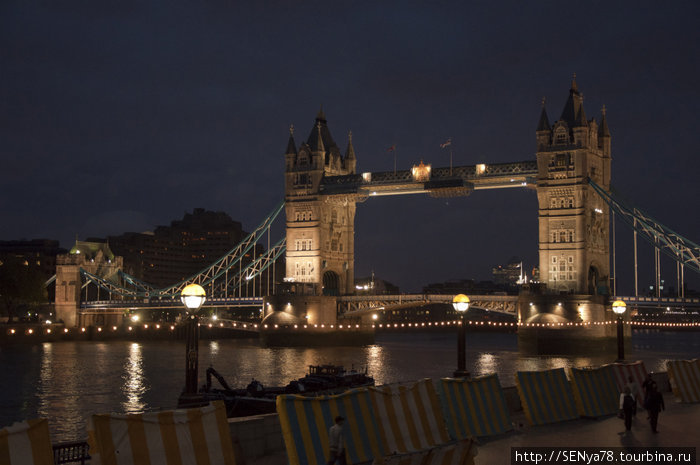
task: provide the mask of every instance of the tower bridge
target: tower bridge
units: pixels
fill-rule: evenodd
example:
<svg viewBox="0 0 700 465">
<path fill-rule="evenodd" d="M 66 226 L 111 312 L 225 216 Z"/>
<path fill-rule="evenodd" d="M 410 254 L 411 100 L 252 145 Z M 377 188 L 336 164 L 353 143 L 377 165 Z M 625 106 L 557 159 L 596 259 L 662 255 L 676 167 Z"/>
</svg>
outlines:
<svg viewBox="0 0 700 465">
<path fill-rule="evenodd" d="M 479 164 L 467 166 L 434 167 L 421 161 L 409 170 L 359 173 L 351 132 L 343 155 L 331 134 L 325 113 L 319 110 L 308 137 L 298 145 L 291 127 L 284 158 L 285 200 L 242 243 L 200 273 L 164 289 L 157 289 L 123 273 L 118 257 L 108 260 L 106 252 L 92 258 L 71 256 L 60 258 L 56 280 L 56 307 L 59 318 L 77 325 L 80 313 L 96 312 L 148 298 L 142 305 L 154 307 L 171 304 L 185 285 L 192 282 L 202 285 L 214 303 L 219 298 L 222 306 L 233 305 L 232 298 L 261 298 L 266 320 L 272 323 L 333 325 L 340 316 L 364 319 L 373 308 L 444 302 L 451 296 L 355 296 L 354 279 L 355 256 L 355 214 L 357 205 L 377 196 L 426 194 L 435 197 L 465 196 L 480 190 L 511 188 L 533 189 L 537 192 L 538 238 L 540 281 L 538 290 L 524 290 L 520 296 L 473 296 L 481 307 L 516 314 L 522 323 L 545 321 L 604 321 L 613 318 L 607 300 L 614 294 L 615 270 L 611 265 L 611 214 L 616 211 L 635 230 L 635 254 L 637 234 L 677 261 L 681 274 L 685 268 L 700 272 L 700 247 L 635 209 L 618 201 L 611 192 L 611 135 L 604 106 L 598 118 L 587 118 L 582 97 L 574 77 L 560 117 L 551 122 L 543 102 L 534 138 L 535 159 L 516 162 Z M 269 227 L 283 208 L 285 213 L 285 238 L 270 246 Z M 267 233 L 267 253 L 247 264 L 242 258 Z M 270 280 L 270 267 L 284 254 L 284 286 Z M 585 337 L 610 338 L 603 325 Z M 98 304 L 100 290 L 118 303 Z M 97 298 L 89 296 L 90 286 L 98 289 Z"/>
</svg>

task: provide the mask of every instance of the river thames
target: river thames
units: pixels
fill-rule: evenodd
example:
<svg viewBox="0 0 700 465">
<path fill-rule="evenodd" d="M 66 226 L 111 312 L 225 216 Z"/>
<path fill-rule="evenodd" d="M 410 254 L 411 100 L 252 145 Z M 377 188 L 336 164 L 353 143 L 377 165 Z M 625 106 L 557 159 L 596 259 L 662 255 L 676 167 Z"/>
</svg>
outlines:
<svg viewBox="0 0 700 465">
<path fill-rule="evenodd" d="M 121 412 L 133 413 L 174 407 L 184 384 L 184 341 L 111 341 L 107 342 L 62 342 L 0 347 L 0 366 L 4 375 L 0 378 L 0 427 L 28 418 L 45 417 L 49 419 L 52 438 L 56 442 L 86 439 L 85 425 L 92 413 Z M 332 364 L 368 371 L 378 385 L 427 377 L 434 378 L 450 376 L 456 367 L 456 334 L 442 332 L 378 333 L 375 345 L 358 347 L 272 348 L 262 347 L 257 339 L 230 339 L 200 342 L 200 385 L 204 383 L 204 370 L 211 365 L 234 387 L 244 387 L 254 378 L 269 386 L 286 385 L 289 381 L 304 376 L 309 365 Z M 514 386 L 514 373 L 519 370 L 534 370 L 574 366 L 595 366 L 612 362 L 617 354 L 589 356 L 524 356 L 518 352 L 516 335 L 499 333 L 469 333 L 467 343 L 467 370 L 475 376 L 496 372 L 503 386 Z M 665 371 L 665 360 L 700 358 L 700 332 L 677 332 L 653 330 L 635 330 L 632 337 L 632 348 L 625 353 L 628 360 L 643 360 L 648 371 Z"/>
</svg>

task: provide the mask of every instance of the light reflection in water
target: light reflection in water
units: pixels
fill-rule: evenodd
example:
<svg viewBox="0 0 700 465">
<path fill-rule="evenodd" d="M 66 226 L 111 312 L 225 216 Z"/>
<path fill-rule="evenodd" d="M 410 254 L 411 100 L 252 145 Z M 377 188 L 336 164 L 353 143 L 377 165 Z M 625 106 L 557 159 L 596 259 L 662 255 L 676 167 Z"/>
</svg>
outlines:
<svg viewBox="0 0 700 465">
<path fill-rule="evenodd" d="M 96 342 L 55 342 L 34 346 L 3 347 L 0 353 L 0 364 L 9 373 L 19 374 L 0 378 L 0 391 L 6 401 L 0 408 L 0 425 L 29 418 L 48 417 L 54 442 L 85 439 L 87 419 L 94 413 L 119 412 L 142 412 L 147 410 L 174 408 L 184 382 L 184 345 L 182 341 L 144 341 L 137 343 L 122 341 Z M 204 368 L 213 365 L 232 387 L 245 387 L 253 376 L 267 386 L 282 386 L 306 373 L 309 365 L 338 364 L 362 370 L 366 365 L 378 384 L 450 376 L 456 367 L 456 341 L 453 333 L 379 334 L 375 345 L 360 347 L 264 347 L 256 340 L 220 340 L 213 344 L 208 341 L 200 346 L 200 383 L 204 376 Z M 514 386 L 516 372 L 572 366 L 597 366 L 612 362 L 617 354 L 574 356 L 529 356 L 519 353 L 515 334 L 469 334 L 467 349 L 467 370 L 477 376 L 497 372 L 502 386 Z M 700 338 L 694 333 L 645 332 L 633 333 L 633 346 L 629 354 L 630 360 L 643 360 L 648 371 L 665 371 L 665 360 L 694 358 L 700 350 Z"/>
<path fill-rule="evenodd" d="M 383 378 L 385 374 L 382 368 L 384 364 L 384 359 L 383 350 L 382 346 L 378 345 L 367 346 L 366 368 L 369 375 L 378 378 Z"/>
<path fill-rule="evenodd" d="M 125 362 L 124 367 L 125 374 L 122 377 L 124 382 L 122 390 L 126 397 L 126 401 L 121 404 L 125 413 L 135 413 L 142 412 L 145 407 L 143 396 L 147 390 L 144 382 L 143 359 L 141 347 L 140 343 L 132 343 L 129 349 L 129 355 Z"/>
<path fill-rule="evenodd" d="M 39 399 L 38 414 L 42 417 L 47 417 L 48 415 L 50 403 L 49 395 L 52 391 L 53 380 L 52 349 L 53 345 L 50 343 L 43 343 L 42 348 L 43 350 L 41 358 L 40 379 L 40 383 L 38 391 Z"/>
<path fill-rule="evenodd" d="M 212 357 L 216 357 L 219 353 L 219 345 L 218 341 L 212 340 L 209 344 L 209 350 L 210 354 Z"/>
</svg>

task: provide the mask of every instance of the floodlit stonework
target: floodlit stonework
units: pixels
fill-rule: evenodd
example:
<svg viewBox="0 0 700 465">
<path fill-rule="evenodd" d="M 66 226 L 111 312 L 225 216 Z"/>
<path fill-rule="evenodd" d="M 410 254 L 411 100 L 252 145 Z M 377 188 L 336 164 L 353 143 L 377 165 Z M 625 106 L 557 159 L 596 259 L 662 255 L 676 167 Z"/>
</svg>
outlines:
<svg viewBox="0 0 700 465">
<path fill-rule="evenodd" d="M 540 280 L 546 283 L 549 291 L 591 295 L 608 292 L 610 274 L 609 255 L 610 241 L 609 234 L 610 226 L 609 209 L 603 200 L 592 190 L 587 181 L 588 177 L 604 189 L 609 191 L 611 174 L 611 138 L 604 107 L 600 124 L 594 119 L 587 120 L 583 105 L 583 96 L 579 91 L 574 77 L 567 102 L 560 118 L 551 127 L 543 104 L 542 112 L 536 133 L 538 174 L 537 189 L 539 208 L 539 234 Z"/>
<path fill-rule="evenodd" d="M 293 283 L 307 283 L 311 285 L 315 294 L 332 295 L 352 293 L 354 285 L 354 234 L 355 200 L 349 197 L 334 195 L 325 195 L 321 190 L 321 181 L 324 176 L 341 176 L 355 173 L 356 161 L 350 133 L 346 154 L 342 156 L 329 131 L 325 115 L 321 109 L 318 114 L 308 139 L 297 149 L 291 127 L 286 156 L 285 183 L 286 219 L 286 281 Z"/>
</svg>

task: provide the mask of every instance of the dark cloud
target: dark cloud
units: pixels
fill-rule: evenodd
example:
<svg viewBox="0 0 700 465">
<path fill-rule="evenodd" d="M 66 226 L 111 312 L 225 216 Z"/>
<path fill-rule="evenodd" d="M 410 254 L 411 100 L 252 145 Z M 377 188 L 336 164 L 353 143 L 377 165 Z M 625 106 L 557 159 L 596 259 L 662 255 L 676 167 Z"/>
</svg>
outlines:
<svg viewBox="0 0 700 465">
<path fill-rule="evenodd" d="M 283 196 L 283 155 L 290 122 L 297 126 L 297 143 L 307 137 L 320 104 L 324 105 L 334 139 L 345 149 L 348 129 L 353 131 L 359 171 L 393 170 L 393 158 L 385 149 L 396 143 L 399 169 L 421 160 L 447 166 L 449 158 L 437 145 L 452 136 L 455 164 L 528 160 L 534 157 L 534 133 L 544 95 L 551 120 L 558 117 L 567 95 L 571 74 L 576 71 L 589 117 L 598 116 L 605 103 L 613 139 L 613 184 L 636 204 L 691 239 L 700 237 L 700 220 L 694 213 L 697 194 L 698 99 L 697 2 L 596 2 L 575 6 L 554 2 L 270 2 L 85 2 L 8 1 L 0 4 L 0 207 L 5 220 L 0 223 L 0 239 L 54 237 L 67 246 L 77 235 L 122 233 L 122 228 L 166 224 L 195 207 L 224 210 L 251 230 Z M 489 278 L 491 267 L 517 254 L 533 265 L 537 260 L 536 199 L 531 191 L 478 192 L 465 199 L 438 200 L 417 198 L 375 199 L 357 207 L 357 274 L 376 273 L 412 290 L 429 281 L 466 277 Z"/>
</svg>

